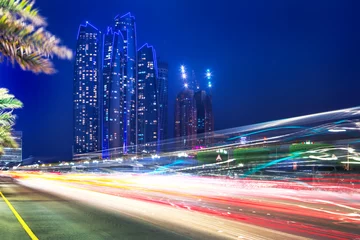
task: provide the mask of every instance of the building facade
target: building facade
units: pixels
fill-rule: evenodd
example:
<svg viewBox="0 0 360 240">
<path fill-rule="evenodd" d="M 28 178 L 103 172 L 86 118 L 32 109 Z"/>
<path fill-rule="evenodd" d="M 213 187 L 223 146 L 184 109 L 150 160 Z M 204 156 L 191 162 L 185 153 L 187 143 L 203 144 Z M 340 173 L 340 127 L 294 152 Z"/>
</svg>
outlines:
<svg viewBox="0 0 360 240">
<path fill-rule="evenodd" d="M 122 35 L 123 39 L 123 62 L 124 66 L 123 75 L 123 92 L 124 90 L 123 99 L 123 119 L 124 127 L 123 131 L 124 147 L 124 152 L 136 152 L 137 132 L 137 113 L 136 115 L 137 99 L 137 51 L 136 30 L 135 17 L 128 13 L 122 16 L 119 15 L 115 17 L 115 31 L 120 31 Z"/>
<path fill-rule="evenodd" d="M 0 166 L 12 166 L 20 164 L 22 161 L 22 132 L 20 131 L 15 131 L 11 133 L 14 140 L 15 140 L 18 146 L 16 148 L 12 148 L 4 147 L 3 149 L 4 153 L 1 155 L 0 156 Z"/>
<path fill-rule="evenodd" d="M 203 90 L 198 90 L 200 91 L 195 92 L 194 97 L 196 104 L 196 112 L 197 118 L 196 116 L 197 134 L 197 145 L 202 146 L 206 146 L 212 143 L 213 137 L 214 125 L 214 121 L 212 107 L 212 99 L 211 94 L 210 94 Z"/>
<path fill-rule="evenodd" d="M 158 82 L 157 80 L 158 88 L 159 110 L 159 135 L 160 141 L 168 138 L 168 64 L 165 62 L 159 62 L 158 60 Z"/>
<path fill-rule="evenodd" d="M 180 149 L 186 149 L 193 148 L 196 144 L 197 140 L 196 138 L 197 128 L 196 119 L 197 115 L 196 110 L 196 103 L 194 97 L 194 91 L 187 88 L 184 88 L 177 96 L 175 106 L 175 136 L 177 139 L 177 147 Z"/>
<path fill-rule="evenodd" d="M 80 25 L 77 38 L 73 87 L 73 125 L 74 129 L 73 150 L 73 154 L 79 154 L 93 152 L 99 150 L 101 145 L 100 138 L 100 111 L 99 90 L 100 76 L 101 44 L 102 40 L 100 31 L 89 23 L 87 21 L 85 25 Z"/>
<path fill-rule="evenodd" d="M 124 101 L 123 102 L 124 94 L 124 83 L 123 44 L 124 41 L 121 32 L 114 32 L 112 28 L 109 27 L 103 37 L 103 51 L 102 80 L 102 140 L 103 158 L 110 158 L 108 149 L 117 149 L 121 152 L 124 142 L 123 140 L 124 136 L 124 123 L 123 119 Z"/>
<path fill-rule="evenodd" d="M 138 79 L 137 90 L 138 94 L 137 119 L 138 131 L 137 136 L 138 142 L 138 151 L 156 152 L 159 139 L 159 106 L 158 101 L 157 62 L 155 49 L 147 44 L 144 44 L 138 51 Z"/>
</svg>

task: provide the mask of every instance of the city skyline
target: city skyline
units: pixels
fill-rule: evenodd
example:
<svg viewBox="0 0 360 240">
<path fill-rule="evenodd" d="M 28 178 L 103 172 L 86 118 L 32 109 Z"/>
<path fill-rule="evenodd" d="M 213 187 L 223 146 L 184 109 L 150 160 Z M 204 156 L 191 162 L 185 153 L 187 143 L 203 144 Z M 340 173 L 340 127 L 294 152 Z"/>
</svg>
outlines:
<svg viewBox="0 0 360 240">
<path fill-rule="evenodd" d="M 184 65 L 180 66 L 180 80 L 184 85 L 177 97 L 174 113 L 169 113 L 168 102 L 168 63 L 162 62 L 158 68 L 158 59 L 155 48 L 147 43 L 137 49 L 136 17 L 129 12 L 123 15 L 117 15 L 114 19 L 115 24 L 108 26 L 103 33 L 88 21 L 80 25 L 77 40 L 77 49 L 75 54 L 73 107 L 74 111 L 74 132 L 73 155 L 74 159 L 83 154 L 101 151 L 104 159 L 111 158 L 111 150 L 116 149 L 124 154 L 146 152 L 158 153 L 164 150 L 161 146 L 161 141 L 170 137 L 167 133 L 169 114 L 175 114 L 175 138 L 184 138 L 183 145 L 187 147 L 206 146 L 211 142 L 211 135 L 214 130 L 214 117 L 212 109 L 212 72 L 208 68 L 204 74 L 207 81 L 207 91 L 200 88 L 200 83 L 194 69 L 189 75 Z M 205 133 L 205 138 L 201 138 Z"/>
<path fill-rule="evenodd" d="M 160 140 L 167 137 L 168 109 L 168 76 L 167 63 L 162 63 L 160 67 L 160 77 L 157 62 L 157 57 L 155 49 L 147 43 L 137 49 L 135 16 L 130 13 L 118 15 L 114 18 L 114 24 L 110 26 L 103 32 L 89 22 L 80 25 L 77 40 L 77 49 L 75 54 L 74 77 L 74 95 L 73 99 L 74 119 L 74 136 L 73 151 L 74 159 L 78 155 L 101 151 L 104 159 L 111 158 L 109 149 L 116 149 L 121 153 L 150 152 L 160 152 Z"/>
<path fill-rule="evenodd" d="M 67 12 L 67 19 L 63 18 L 42 0 L 38 0 L 36 4 L 44 15 L 48 16 L 49 28 L 62 39 L 65 44 L 75 49 L 75 39 L 78 29 L 78 24 L 87 19 L 103 30 L 117 13 L 129 10 L 137 16 L 138 40 L 139 45 L 149 41 L 161 54 L 161 58 L 169 62 L 169 79 L 174 79 L 178 74 L 179 64 L 186 64 L 201 73 L 209 66 L 213 68 L 215 79 L 214 85 L 216 89 L 213 94 L 218 101 L 214 104 L 214 113 L 218 116 L 227 116 L 215 122 L 215 129 L 223 129 L 258 122 L 354 106 L 353 97 L 358 86 L 359 74 L 355 70 L 359 64 L 358 55 L 359 49 L 357 45 L 359 34 L 351 30 L 359 18 L 351 13 L 355 3 L 323 2 L 311 3 L 311 12 L 305 3 L 284 3 L 280 9 L 278 4 L 271 4 L 255 2 L 234 3 L 232 7 L 224 5 L 210 6 L 202 13 L 203 5 L 198 2 L 185 1 L 182 5 L 174 7 L 173 3 L 151 2 L 145 11 L 131 3 L 124 3 L 120 6 L 116 1 L 110 1 L 93 8 L 81 1 L 75 3 L 74 8 L 68 9 L 59 4 L 55 9 Z M 24 132 L 24 156 L 56 156 L 60 159 L 70 159 L 72 132 L 61 129 L 71 129 L 73 114 L 67 111 L 71 105 L 72 88 L 73 62 L 55 62 L 58 73 L 51 76 L 33 75 L 5 65 L 1 66 L 1 83 L 24 102 L 26 108 L 16 111 L 18 118 L 15 128 Z M 169 85 L 169 108 L 173 108 L 175 96 L 182 85 L 179 81 L 171 81 Z M 231 108 L 226 106 L 226 100 L 237 104 Z M 164 19 L 163 11 L 167 12 L 174 17 Z M 51 138 L 59 139 L 60 144 L 51 144 Z M 328 19 L 342 19 L 337 24 Z M 174 120 L 169 119 L 170 126 Z"/>
<path fill-rule="evenodd" d="M 145 0 L 127 1 L 105 0 L 50 1 L 42 0 L 0 0 L 0 203 L 0 210 L 5 221 L 0 221 L 1 239 L 179 239 L 359 239 L 360 203 L 360 101 L 357 96 L 360 88 L 360 34 L 358 30 L 360 1 L 318 0 L 261 0 L 223 1 L 185 0 L 181 1 Z"/>
</svg>

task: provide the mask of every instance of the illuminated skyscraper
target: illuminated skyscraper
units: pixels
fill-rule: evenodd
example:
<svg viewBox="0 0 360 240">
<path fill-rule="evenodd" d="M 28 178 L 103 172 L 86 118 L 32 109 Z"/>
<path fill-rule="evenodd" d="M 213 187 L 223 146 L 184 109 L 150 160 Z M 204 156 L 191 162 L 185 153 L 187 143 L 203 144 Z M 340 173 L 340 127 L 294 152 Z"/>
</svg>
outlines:
<svg viewBox="0 0 360 240">
<path fill-rule="evenodd" d="M 189 89 L 185 87 L 177 96 L 175 106 L 175 137 L 178 138 L 178 144 L 177 144 L 179 148 L 193 148 L 196 144 L 196 130 L 197 126 L 196 121 L 197 114 L 196 113 L 196 103 L 194 99 L 194 91 Z"/>
<path fill-rule="evenodd" d="M 200 90 L 196 92 L 194 96 L 196 104 L 196 111 L 197 117 L 196 121 L 197 127 L 197 144 L 201 146 L 207 145 L 211 143 L 212 141 L 212 136 L 214 129 L 214 124 L 212 106 L 212 98 L 210 94 L 203 90 Z"/>
<path fill-rule="evenodd" d="M 74 72 L 74 78 L 73 85 L 74 89 L 73 94 L 73 118 L 74 125 L 73 153 L 78 154 L 96 151 L 100 149 L 100 144 L 99 137 L 100 133 L 99 128 L 99 89 L 100 75 L 99 70 L 100 64 L 101 34 L 99 30 L 88 22 L 84 25 L 80 25 L 77 38 L 76 52 Z"/>
<path fill-rule="evenodd" d="M 124 127 L 123 131 L 124 147 L 124 152 L 131 152 L 135 151 L 134 147 L 137 141 L 136 139 L 137 135 L 137 116 L 136 112 L 137 100 L 137 89 L 136 85 L 137 73 L 137 53 L 136 30 L 135 17 L 128 13 L 120 17 L 119 15 L 115 17 L 115 31 L 120 31 L 123 37 L 123 52 L 124 60 L 123 85 L 119 87 L 123 88 L 123 119 Z"/>
<path fill-rule="evenodd" d="M 156 147 L 159 140 L 158 133 L 159 135 L 158 119 L 159 121 L 158 101 L 157 66 L 155 49 L 147 44 L 144 44 L 138 51 L 138 81 L 137 85 L 138 95 L 138 114 L 137 118 L 138 128 L 138 151 L 142 151 L 144 150 L 153 152 L 157 150 Z"/>
<path fill-rule="evenodd" d="M 160 140 L 163 140 L 168 138 L 168 64 L 164 62 L 158 62 L 158 86 L 159 108 L 159 136 Z"/>
<path fill-rule="evenodd" d="M 124 95 L 123 66 L 123 38 L 121 32 L 113 32 L 112 28 L 109 27 L 103 39 L 103 46 L 104 50 L 103 55 L 103 66 L 102 70 L 103 74 L 102 105 L 102 140 L 103 158 L 109 158 L 107 149 L 119 148 L 123 146 L 124 121 L 123 118 L 124 103 L 123 99 Z"/>
</svg>

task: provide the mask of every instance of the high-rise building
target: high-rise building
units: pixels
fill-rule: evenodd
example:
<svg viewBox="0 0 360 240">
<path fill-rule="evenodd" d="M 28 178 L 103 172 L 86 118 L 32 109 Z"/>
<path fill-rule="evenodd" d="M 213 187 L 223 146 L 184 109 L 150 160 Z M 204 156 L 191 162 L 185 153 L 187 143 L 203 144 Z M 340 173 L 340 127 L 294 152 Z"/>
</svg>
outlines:
<svg viewBox="0 0 360 240">
<path fill-rule="evenodd" d="M 80 25 L 77 38 L 76 52 L 74 72 L 74 78 L 73 85 L 74 89 L 73 94 L 73 124 L 74 128 L 73 151 L 74 154 L 78 154 L 96 151 L 100 149 L 101 144 L 99 140 L 100 134 L 99 125 L 100 121 L 99 98 L 100 66 L 101 52 L 101 32 L 95 27 L 87 22 L 83 25 Z"/>
<path fill-rule="evenodd" d="M 194 99 L 194 91 L 187 88 L 185 88 L 177 95 L 175 107 L 175 136 L 177 139 L 177 144 L 178 148 L 193 148 L 196 144 L 196 126 L 197 128 L 196 119 L 197 115 L 196 110 L 196 103 Z"/>
<path fill-rule="evenodd" d="M 123 37 L 123 62 L 124 66 L 123 77 L 123 119 L 124 127 L 123 131 L 124 147 L 124 152 L 132 152 L 136 151 L 135 147 L 137 140 L 137 116 L 136 112 L 137 100 L 137 89 L 136 85 L 137 75 L 137 51 L 136 30 L 135 17 L 128 13 L 120 17 L 119 15 L 115 17 L 115 31 L 120 31 Z"/>
<path fill-rule="evenodd" d="M 138 103 L 137 109 L 138 114 L 137 118 L 138 130 L 137 136 L 138 142 L 138 151 L 144 151 L 142 150 L 153 152 L 157 150 L 155 146 L 158 146 L 159 136 L 159 126 L 158 128 L 159 115 L 157 73 L 157 62 L 155 50 L 152 46 L 145 44 L 138 51 L 138 81 L 137 85 L 138 97 L 137 103 Z"/>
<path fill-rule="evenodd" d="M 0 156 L 0 167 L 5 166 L 12 166 L 20 164 L 22 161 L 22 132 L 20 131 L 16 131 L 12 132 L 12 134 L 13 139 L 14 139 L 18 146 L 16 148 L 12 148 L 4 147 L 3 149 L 4 153 L 1 155 Z"/>
<path fill-rule="evenodd" d="M 164 62 L 159 62 L 158 60 L 158 88 L 159 110 L 159 136 L 160 140 L 163 140 L 168 138 L 168 64 Z"/>
<path fill-rule="evenodd" d="M 212 135 L 214 130 L 214 124 L 212 106 L 212 98 L 210 94 L 203 90 L 198 90 L 200 91 L 195 92 L 194 99 L 195 97 L 196 106 L 196 110 L 197 118 L 196 116 L 197 132 L 197 144 L 201 146 L 205 146 L 212 143 L 212 139 L 213 139 Z"/>
<path fill-rule="evenodd" d="M 123 145 L 124 129 L 124 121 L 123 117 L 124 103 L 123 99 L 124 95 L 123 62 L 123 43 L 124 41 L 121 32 L 114 32 L 112 28 L 109 27 L 103 37 L 103 60 L 102 71 L 103 75 L 102 82 L 102 140 L 103 158 L 108 158 L 109 154 L 107 150 L 116 148 L 120 149 Z"/>
</svg>

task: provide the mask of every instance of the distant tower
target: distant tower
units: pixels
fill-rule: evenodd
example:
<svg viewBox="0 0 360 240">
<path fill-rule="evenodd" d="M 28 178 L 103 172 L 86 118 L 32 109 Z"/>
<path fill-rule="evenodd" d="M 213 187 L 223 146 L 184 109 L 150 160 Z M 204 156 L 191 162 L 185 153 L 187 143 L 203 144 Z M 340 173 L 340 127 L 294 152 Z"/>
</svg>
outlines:
<svg viewBox="0 0 360 240">
<path fill-rule="evenodd" d="M 181 66 L 181 76 L 184 83 L 184 88 L 177 96 L 175 106 L 175 136 L 177 139 L 178 144 L 178 148 L 182 149 L 183 148 L 188 149 L 194 147 L 196 144 L 196 103 L 194 99 L 194 91 L 188 88 L 189 86 L 187 80 L 187 75 L 184 66 Z"/>
<path fill-rule="evenodd" d="M 124 104 L 123 100 L 124 96 L 123 61 L 123 38 L 121 32 L 113 32 L 113 28 L 109 27 L 103 39 L 103 66 L 102 70 L 103 74 L 102 105 L 102 140 L 103 158 L 108 158 L 110 157 L 108 149 L 120 148 L 123 146 L 124 128 L 123 114 Z"/>
<path fill-rule="evenodd" d="M 209 144 L 213 143 L 214 133 L 215 128 L 214 123 L 213 105 L 212 88 L 213 88 L 212 79 L 213 75 L 209 68 L 206 71 L 206 78 L 208 82 L 208 95 L 206 99 L 205 110 L 206 110 L 205 115 L 205 133 L 206 139 L 204 143 Z"/>
<path fill-rule="evenodd" d="M 156 152 L 159 139 L 158 135 L 159 133 L 159 109 L 158 98 L 157 65 L 155 49 L 147 44 L 144 44 L 138 51 L 138 82 L 137 86 L 138 90 L 138 97 L 137 104 L 138 114 L 137 119 L 138 129 L 137 135 L 138 143 L 138 151 Z"/>
<path fill-rule="evenodd" d="M 176 99 L 175 114 L 175 137 L 178 138 L 178 148 L 193 148 L 196 144 L 196 105 L 194 99 L 194 94 L 193 90 L 188 89 L 184 89 L 178 94 Z"/>
<path fill-rule="evenodd" d="M 135 146 L 137 141 L 137 116 L 136 112 L 137 100 L 137 51 L 136 30 L 135 17 L 128 13 L 120 17 L 119 15 L 115 17 L 115 31 L 120 31 L 123 37 L 123 41 L 124 45 L 123 47 L 124 63 L 123 88 L 124 92 L 123 97 L 123 119 L 124 127 L 123 131 L 124 145 L 124 152 L 136 152 Z"/>
<path fill-rule="evenodd" d="M 159 110 L 159 134 L 160 140 L 163 140 L 168 138 L 168 64 L 164 62 L 159 62 L 158 60 L 158 81 Z"/>
<path fill-rule="evenodd" d="M 211 95 L 205 91 L 204 90 L 200 90 L 195 93 L 194 99 L 195 98 L 196 105 L 197 121 L 196 119 L 197 127 L 197 144 L 201 146 L 205 146 L 212 143 L 212 137 L 214 129 L 213 113 L 212 108 L 212 102 Z"/>
<path fill-rule="evenodd" d="M 99 115 L 99 93 L 100 71 L 99 71 L 101 55 L 101 32 L 95 27 L 87 22 L 83 25 L 80 25 L 77 38 L 74 72 L 73 91 L 73 123 L 74 129 L 73 148 L 74 154 L 79 154 L 93 152 L 99 150 L 101 144 L 99 140 L 100 136 L 99 123 L 100 122 Z"/>
</svg>

